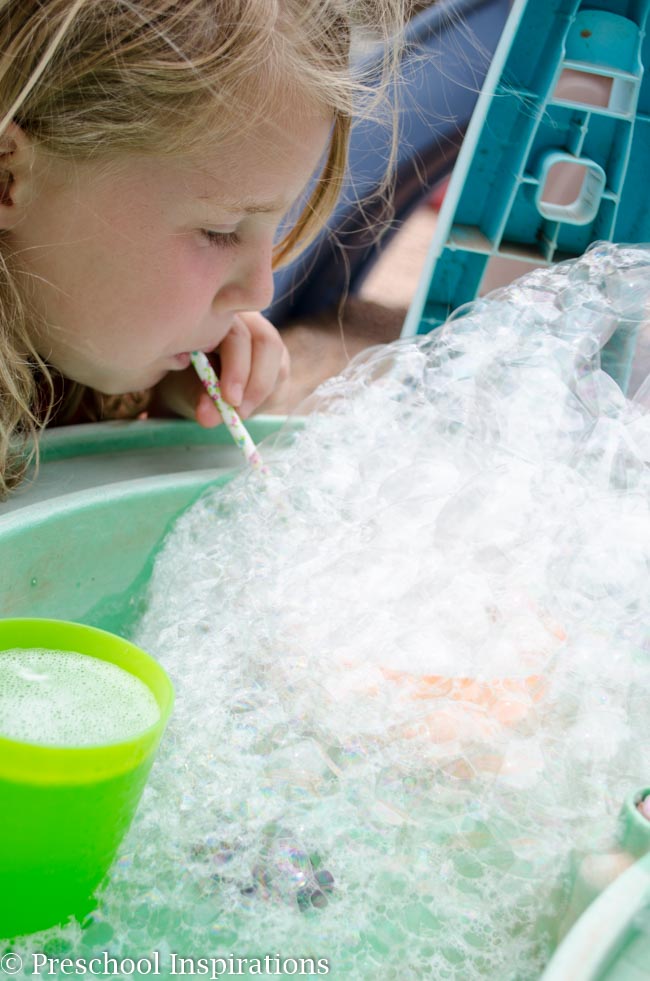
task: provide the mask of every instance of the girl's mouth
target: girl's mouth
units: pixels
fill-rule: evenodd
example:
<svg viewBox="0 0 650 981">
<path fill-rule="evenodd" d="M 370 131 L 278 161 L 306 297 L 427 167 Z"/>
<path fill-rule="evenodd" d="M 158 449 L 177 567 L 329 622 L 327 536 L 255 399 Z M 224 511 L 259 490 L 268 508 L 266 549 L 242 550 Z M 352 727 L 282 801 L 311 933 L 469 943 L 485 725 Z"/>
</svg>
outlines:
<svg viewBox="0 0 650 981">
<path fill-rule="evenodd" d="M 183 369 L 188 368 L 191 362 L 190 359 L 190 352 L 185 352 L 173 356 L 173 360 L 178 369 Z"/>
<path fill-rule="evenodd" d="M 172 359 L 175 363 L 178 369 L 178 370 L 187 368 L 191 362 L 191 352 L 184 352 L 174 355 Z M 212 345 L 195 349 L 207 355 L 213 352 L 218 345 Z"/>
</svg>

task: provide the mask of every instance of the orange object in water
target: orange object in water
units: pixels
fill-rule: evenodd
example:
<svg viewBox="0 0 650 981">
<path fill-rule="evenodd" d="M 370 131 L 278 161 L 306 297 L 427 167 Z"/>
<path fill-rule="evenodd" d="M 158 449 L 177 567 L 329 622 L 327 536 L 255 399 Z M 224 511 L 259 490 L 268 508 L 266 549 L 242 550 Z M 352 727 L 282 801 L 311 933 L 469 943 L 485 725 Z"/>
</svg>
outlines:
<svg viewBox="0 0 650 981">
<path fill-rule="evenodd" d="M 550 650 L 522 653 L 522 663 L 532 672 L 516 677 L 509 676 L 483 679 L 463 676 L 419 675 L 410 672 L 382 667 L 381 672 L 386 679 L 404 687 L 408 698 L 441 702 L 433 710 L 422 717 L 403 734 L 409 738 L 424 735 L 436 743 L 486 741 L 493 739 L 501 728 L 516 725 L 527 717 L 544 696 L 547 686 L 541 668 L 551 654 Z M 552 639 L 552 647 L 556 648 L 566 640 L 566 631 L 537 608 L 537 615 Z"/>
<path fill-rule="evenodd" d="M 465 677 L 450 678 L 437 675 L 415 675 L 382 667 L 382 673 L 386 679 L 411 686 L 411 697 L 419 699 L 449 699 L 479 707 L 503 725 L 514 725 L 527 715 L 531 708 L 542 698 L 545 688 L 543 676 L 538 674 L 517 678 L 499 678 L 484 681 Z"/>
</svg>

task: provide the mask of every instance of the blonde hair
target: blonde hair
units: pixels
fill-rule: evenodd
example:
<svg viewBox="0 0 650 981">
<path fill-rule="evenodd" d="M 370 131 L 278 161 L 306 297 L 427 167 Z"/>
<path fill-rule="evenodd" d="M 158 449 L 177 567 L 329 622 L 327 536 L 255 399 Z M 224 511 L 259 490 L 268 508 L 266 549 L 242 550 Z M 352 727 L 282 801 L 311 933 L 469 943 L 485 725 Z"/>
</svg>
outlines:
<svg viewBox="0 0 650 981">
<path fill-rule="evenodd" d="M 380 78 L 365 79 L 351 70 L 348 55 L 355 26 L 394 41 L 403 21 L 405 0 L 0 0 L 0 136 L 13 121 L 44 151 L 63 159 L 113 158 L 126 153 L 187 154 L 205 148 L 207 137 L 222 142 L 240 133 L 243 119 L 252 125 L 264 118 L 273 100 L 286 95 L 326 110 L 333 120 L 328 154 L 310 198 L 275 250 L 274 264 L 286 262 L 310 241 L 324 225 L 336 201 L 344 178 L 352 115 L 375 105 L 397 63 L 397 44 L 387 43 Z M 30 311 L 0 233 L 0 496 L 17 483 L 37 453 L 37 435 L 51 413 L 55 390 L 50 371 L 33 347 Z"/>
</svg>

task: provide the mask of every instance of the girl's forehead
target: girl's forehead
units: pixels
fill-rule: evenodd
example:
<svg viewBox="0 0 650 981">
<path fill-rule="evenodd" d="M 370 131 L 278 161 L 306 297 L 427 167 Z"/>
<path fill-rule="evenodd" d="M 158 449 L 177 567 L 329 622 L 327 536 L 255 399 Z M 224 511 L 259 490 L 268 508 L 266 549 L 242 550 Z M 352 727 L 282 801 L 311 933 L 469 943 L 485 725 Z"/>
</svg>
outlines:
<svg viewBox="0 0 650 981">
<path fill-rule="evenodd" d="M 288 102 L 262 115 L 251 112 L 248 117 L 240 116 L 226 125 L 221 121 L 208 118 L 200 131 L 197 149 L 199 155 L 204 154 L 233 159 L 259 151 L 266 152 L 270 150 L 277 154 L 289 154 L 308 147 L 316 137 L 324 140 L 331 129 L 334 119 L 333 113 L 303 101 L 294 103 Z"/>
<path fill-rule="evenodd" d="M 239 139 L 217 140 L 209 133 L 202 146 L 192 146 L 185 152 L 145 152 L 121 154 L 109 158 L 80 161 L 51 158 L 43 164 L 47 186 L 58 194 L 64 190 L 91 209 L 98 208 L 106 201 L 109 210 L 114 207 L 115 186 L 119 186 L 122 199 L 128 199 L 140 212 L 143 208 L 172 210 L 183 209 L 190 205 L 203 209 L 207 216 L 216 209 L 249 214 L 285 212 L 301 194 L 309 179 L 321 163 L 329 143 L 330 122 L 322 117 L 310 117 L 288 126 L 283 134 L 268 123 L 259 127 L 243 127 Z"/>
<path fill-rule="evenodd" d="M 237 204 L 249 212 L 278 210 L 274 207 L 284 196 L 278 188 L 278 183 L 291 185 L 297 182 L 300 187 L 322 160 L 329 144 L 331 121 L 323 116 L 304 117 L 299 123 L 294 121 L 281 130 L 268 122 L 256 128 L 244 128 L 239 139 L 233 138 L 224 142 L 208 140 L 204 149 L 180 159 L 179 164 L 189 188 L 195 191 L 198 197 L 208 203 L 226 203 L 234 197 Z"/>
</svg>

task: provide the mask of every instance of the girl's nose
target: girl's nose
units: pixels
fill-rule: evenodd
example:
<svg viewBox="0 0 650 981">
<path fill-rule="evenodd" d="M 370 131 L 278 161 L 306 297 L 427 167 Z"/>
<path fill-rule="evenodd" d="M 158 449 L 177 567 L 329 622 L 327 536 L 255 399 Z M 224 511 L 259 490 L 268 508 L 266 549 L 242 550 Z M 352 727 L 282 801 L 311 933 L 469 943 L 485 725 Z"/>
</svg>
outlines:
<svg viewBox="0 0 650 981">
<path fill-rule="evenodd" d="M 226 289 L 227 293 L 227 302 L 231 309 L 237 311 L 261 311 L 271 304 L 274 288 L 272 265 L 272 238 L 269 242 L 241 253 L 232 278 Z M 219 291 L 222 302 L 226 299 L 223 288 Z"/>
</svg>

